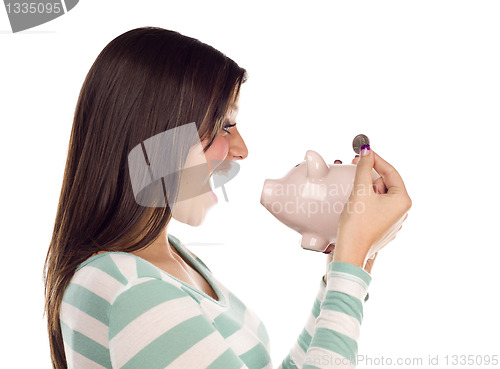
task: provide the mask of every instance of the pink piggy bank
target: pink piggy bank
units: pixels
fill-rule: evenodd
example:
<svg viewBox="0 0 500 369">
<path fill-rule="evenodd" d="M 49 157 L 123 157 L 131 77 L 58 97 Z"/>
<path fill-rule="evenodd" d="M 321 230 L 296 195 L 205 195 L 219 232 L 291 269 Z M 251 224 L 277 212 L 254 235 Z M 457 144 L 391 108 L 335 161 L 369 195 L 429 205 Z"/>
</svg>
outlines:
<svg viewBox="0 0 500 369">
<path fill-rule="evenodd" d="M 269 179 L 265 180 L 260 202 L 268 211 L 284 224 L 298 232 L 302 235 L 301 247 L 305 249 L 323 252 L 327 249 L 328 245 L 336 241 L 337 231 L 340 215 L 352 191 L 356 168 L 355 164 L 337 164 L 327 165 L 321 156 L 313 150 L 307 150 L 304 161 L 293 168 L 281 179 Z M 351 209 L 345 211 L 364 211 L 361 203 Z M 373 181 L 380 177 L 374 169 L 372 169 L 372 177 Z"/>
</svg>

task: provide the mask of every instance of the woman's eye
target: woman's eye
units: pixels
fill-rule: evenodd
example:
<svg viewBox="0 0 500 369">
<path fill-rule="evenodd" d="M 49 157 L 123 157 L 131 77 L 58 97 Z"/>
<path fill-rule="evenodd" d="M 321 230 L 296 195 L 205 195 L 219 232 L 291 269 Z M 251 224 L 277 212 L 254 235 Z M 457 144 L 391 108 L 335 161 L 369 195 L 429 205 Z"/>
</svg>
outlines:
<svg viewBox="0 0 500 369">
<path fill-rule="evenodd" d="M 231 127 L 235 126 L 237 124 L 235 123 L 233 124 L 229 124 L 225 126 L 222 128 L 226 133 L 230 134 L 231 133 L 227 130 Z"/>
</svg>

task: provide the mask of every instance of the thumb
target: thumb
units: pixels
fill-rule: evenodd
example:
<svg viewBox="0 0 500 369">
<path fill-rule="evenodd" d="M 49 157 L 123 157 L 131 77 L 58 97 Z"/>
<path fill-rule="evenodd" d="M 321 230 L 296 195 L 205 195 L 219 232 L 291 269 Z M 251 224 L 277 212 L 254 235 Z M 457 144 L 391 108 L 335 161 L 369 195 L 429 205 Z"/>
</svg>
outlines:
<svg viewBox="0 0 500 369">
<path fill-rule="evenodd" d="M 371 149 L 369 145 L 363 145 L 361 148 L 360 157 L 357 166 L 354 181 L 354 186 L 356 190 L 359 190 L 361 185 L 361 188 L 369 188 L 373 192 L 372 171 L 374 164 L 374 156 Z"/>
</svg>

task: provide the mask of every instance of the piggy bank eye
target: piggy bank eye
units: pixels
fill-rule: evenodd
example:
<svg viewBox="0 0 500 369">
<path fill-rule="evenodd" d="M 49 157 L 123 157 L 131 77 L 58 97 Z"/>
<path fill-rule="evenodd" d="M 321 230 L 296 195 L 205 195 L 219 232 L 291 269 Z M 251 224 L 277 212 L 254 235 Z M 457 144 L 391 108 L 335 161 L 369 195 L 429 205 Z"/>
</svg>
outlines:
<svg viewBox="0 0 500 369">
<path fill-rule="evenodd" d="M 295 167 L 299 166 L 301 163 L 300 163 L 295 166 Z"/>
</svg>

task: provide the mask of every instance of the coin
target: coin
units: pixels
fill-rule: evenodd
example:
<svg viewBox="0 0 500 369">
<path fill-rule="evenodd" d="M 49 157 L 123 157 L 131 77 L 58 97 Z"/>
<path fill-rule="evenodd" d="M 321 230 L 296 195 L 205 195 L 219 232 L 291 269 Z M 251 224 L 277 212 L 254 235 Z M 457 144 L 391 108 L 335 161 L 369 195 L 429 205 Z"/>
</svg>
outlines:
<svg viewBox="0 0 500 369">
<path fill-rule="evenodd" d="M 360 147 L 364 145 L 369 145 L 370 143 L 369 139 L 366 135 L 362 134 L 358 134 L 353 140 L 352 147 L 353 145 L 353 150 L 354 150 L 356 154 L 360 154 Z"/>
</svg>

